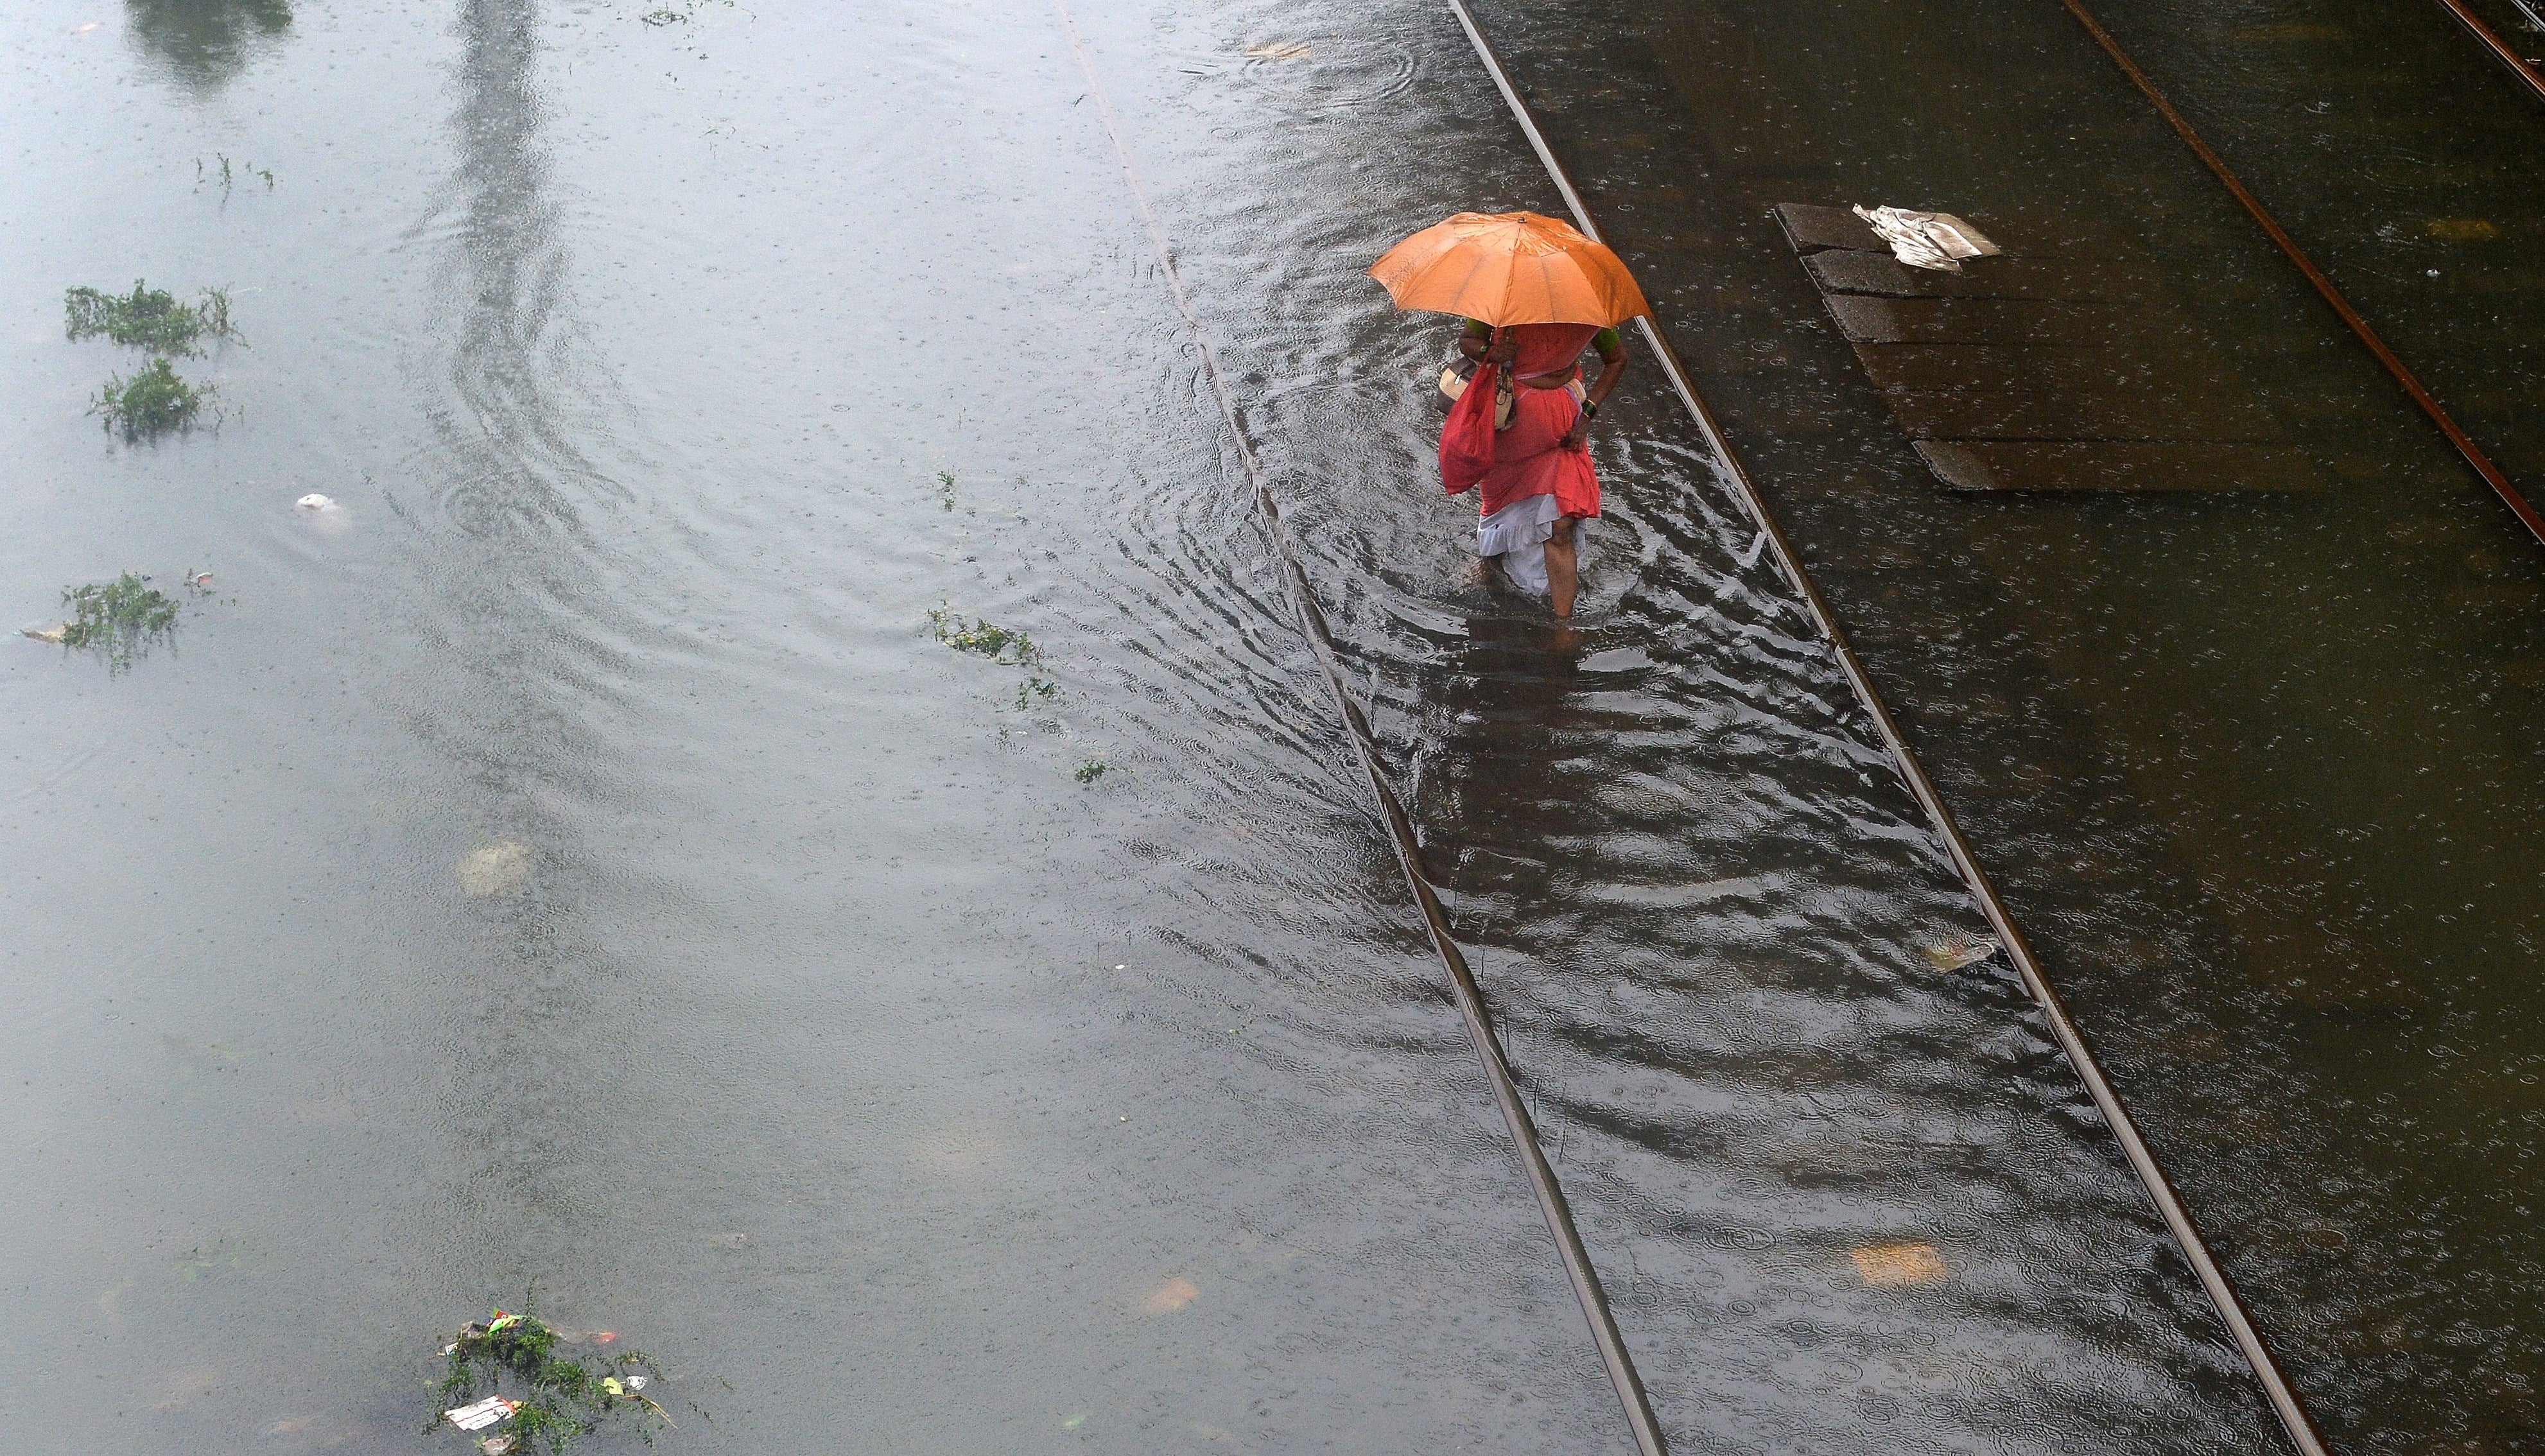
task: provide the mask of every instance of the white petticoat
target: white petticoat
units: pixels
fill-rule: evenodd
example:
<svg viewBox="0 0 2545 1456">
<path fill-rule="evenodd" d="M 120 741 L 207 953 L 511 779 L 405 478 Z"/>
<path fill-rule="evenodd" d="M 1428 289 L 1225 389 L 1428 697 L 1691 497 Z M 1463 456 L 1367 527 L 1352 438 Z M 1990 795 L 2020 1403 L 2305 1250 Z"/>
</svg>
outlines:
<svg viewBox="0 0 2545 1456">
<path fill-rule="evenodd" d="M 1553 494 L 1540 494 L 1516 501 L 1489 516 L 1481 518 L 1478 525 L 1478 550 L 1481 557 L 1500 557 L 1505 572 L 1516 586 L 1534 595 L 1546 596 L 1550 589 L 1543 547 L 1562 514 Z M 1587 521 L 1576 523 L 1575 534 L 1577 546 L 1586 534 Z"/>
</svg>

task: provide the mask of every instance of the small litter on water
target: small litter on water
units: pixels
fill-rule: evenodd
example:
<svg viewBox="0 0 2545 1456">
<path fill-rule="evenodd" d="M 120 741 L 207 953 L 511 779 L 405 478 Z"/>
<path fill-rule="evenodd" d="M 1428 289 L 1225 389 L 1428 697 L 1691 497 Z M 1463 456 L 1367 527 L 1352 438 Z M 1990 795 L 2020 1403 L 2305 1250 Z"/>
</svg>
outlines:
<svg viewBox="0 0 2545 1456">
<path fill-rule="evenodd" d="M 1287 60 L 1307 57 L 1313 53 L 1311 45 L 1300 42 L 1273 42 L 1247 46 L 1244 51 L 1250 57 L 1266 60 Z"/>
<path fill-rule="evenodd" d="M 1850 1256 L 1862 1278 L 1870 1285 L 1888 1288 L 1916 1286 L 1937 1282 L 1947 1277 L 1948 1269 L 1935 1247 L 1927 1243 L 1901 1243 L 1866 1247 L 1850 1251 Z"/>
<path fill-rule="evenodd" d="M 64 623 L 42 628 L 32 628 L 22 629 L 23 636 L 46 643 L 59 644 L 63 642 L 69 630 L 69 624 Z"/>
<path fill-rule="evenodd" d="M 2000 952 L 2002 945 L 1991 937 L 1957 937 L 1924 946 L 1924 952 L 1939 971 L 1952 972 L 1980 962 Z"/>
<path fill-rule="evenodd" d="M 457 869 L 459 884 L 464 893 L 473 898 L 487 898 L 520 888 L 530 877 L 531 855 L 528 848 L 516 842 L 503 841 L 472 851 L 462 858 Z"/>
<path fill-rule="evenodd" d="M 615 1332 L 604 1331 L 594 1334 L 591 1337 L 591 1342 L 595 1344 L 608 1344 L 614 1342 L 616 1337 Z"/>
<path fill-rule="evenodd" d="M 1161 1315 L 1179 1311 L 1198 1297 L 1200 1290 L 1190 1281 L 1180 1277 L 1169 1281 L 1142 1301 L 1139 1308 L 1143 1315 Z"/>
<path fill-rule="evenodd" d="M 627 1389 L 631 1391 L 642 1391 L 648 1385 L 648 1377 L 643 1375 L 628 1376 L 625 1383 Z"/>
<path fill-rule="evenodd" d="M 476 1443 L 479 1450 L 486 1456 L 506 1456 L 518 1442 L 518 1437 L 511 1432 L 482 1438 Z"/>
<path fill-rule="evenodd" d="M 446 1410 L 443 1414 L 445 1418 L 463 1431 L 472 1431 L 496 1424 L 512 1416 L 517 1404 L 501 1396 L 492 1396 L 464 1406 Z"/>
<path fill-rule="evenodd" d="M 326 512 L 338 509 L 337 503 L 324 494 L 312 493 L 299 497 L 295 504 L 298 509 L 313 512 Z"/>
<path fill-rule="evenodd" d="M 1960 259 L 1998 255 L 2002 250 L 1973 227 L 1954 215 L 1882 206 L 1868 210 L 1858 204 L 1850 209 L 1890 245 L 1896 258 L 1907 266 L 1939 271 L 1960 271 Z"/>
</svg>

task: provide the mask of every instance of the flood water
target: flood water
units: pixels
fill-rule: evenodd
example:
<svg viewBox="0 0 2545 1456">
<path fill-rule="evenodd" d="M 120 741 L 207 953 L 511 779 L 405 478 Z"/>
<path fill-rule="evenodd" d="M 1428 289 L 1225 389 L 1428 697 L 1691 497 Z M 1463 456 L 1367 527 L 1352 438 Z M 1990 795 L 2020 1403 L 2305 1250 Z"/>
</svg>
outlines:
<svg viewBox="0 0 2545 1456">
<path fill-rule="evenodd" d="M 1488 25 L 1611 231 L 1669 310 L 1672 329 L 2089 1034 L 2330 1436 L 2343 1450 L 2512 1451 L 2545 1440 L 2537 1403 L 2540 1269 L 2530 1213 L 2545 1033 L 2534 989 L 2545 955 L 2545 777 L 2539 777 L 2545 556 L 2060 5 L 1491 5 Z M 2532 499 L 2545 484 L 2532 359 L 2545 306 L 2545 194 L 2520 155 L 2541 108 L 2433 6 L 2106 4 L 2095 13 Z M 1941 492 L 1888 420 L 1767 210 L 1779 202 L 1947 207 L 2015 246 L 2045 241 L 2170 280 L 2161 303 L 2204 315 L 2328 479 L 2319 493 L 1978 498 Z"/>
<path fill-rule="evenodd" d="M 448 1332 L 533 1282 L 541 1310 L 573 1330 L 609 1329 L 669 1366 L 667 1450 L 1627 1450 L 1626 1433 L 1284 594 L 1272 549 L 1080 69 L 1044 5 L 42 0 L 0 26 L 18 200 L 0 232 L 1 540 L 13 626 L 58 621 L 69 584 L 210 571 L 170 639 L 117 670 L 13 636 L 5 648 L 0 1271 L 22 1335 L 0 1351 L 9 1449 L 465 1450 L 453 1432 L 421 1435 Z M 1088 6 L 1078 19 L 1450 906 L 1675 1450 L 2215 1452 L 2280 1449 L 2268 1412 L 2003 963 L 1938 972 L 1925 948 L 1983 927 L 1822 645 L 1646 362 L 1597 438 L 1610 518 L 1597 529 L 1580 642 L 1478 583 L 1466 503 L 1441 497 L 1424 389 L 1446 349 L 1359 271 L 1389 240 L 1456 209 L 1555 200 L 1447 14 L 1427 3 Z M 1584 77 L 1552 116 L 2318 1410 L 2367 1449 L 2472 1435 L 2516 1450 L 2512 1205 L 2484 1200 L 2527 1113 L 2533 559 L 2069 44 L 2054 6 L 2038 37 L 2153 195 L 2217 242 L 2335 461 L 2366 461 L 2322 500 L 2032 505 L 1942 501 L 1901 460 L 1756 202 L 1793 186 L 1690 147 L 1733 123 L 1669 90 L 1807 28 L 1760 6 L 1746 49 L 1588 2 L 1498 18 L 1540 77 Z M 65 339 L 64 288 L 229 285 L 243 343 L 179 371 L 215 384 L 218 425 L 127 444 L 83 411 L 142 356 Z M 1987 222 L 2043 177 L 2001 165 L 1918 177 Z M 967 655 L 931 611 L 1029 633 L 1031 662 Z M 2488 1142 L 2432 1120 L 2444 1099 L 2477 1108 Z"/>
</svg>

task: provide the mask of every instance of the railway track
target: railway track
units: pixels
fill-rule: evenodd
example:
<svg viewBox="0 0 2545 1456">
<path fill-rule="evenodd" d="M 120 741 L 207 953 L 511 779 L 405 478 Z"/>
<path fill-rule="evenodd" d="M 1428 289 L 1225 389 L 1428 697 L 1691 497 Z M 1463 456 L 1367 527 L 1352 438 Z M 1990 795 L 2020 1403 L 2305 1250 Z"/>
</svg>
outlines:
<svg viewBox="0 0 2545 1456">
<path fill-rule="evenodd" d="M 2081 0 L 2059 1 L 2239 202 L 2460 454 L 2540 542 L 2545 542 L 2545 518 L 2463 428 L 2301 246 L 2271 214 Z M 2440 0 L 2496 46 L 2545 99 L 2545 82 L 2457 0 Z"/>
</svg>

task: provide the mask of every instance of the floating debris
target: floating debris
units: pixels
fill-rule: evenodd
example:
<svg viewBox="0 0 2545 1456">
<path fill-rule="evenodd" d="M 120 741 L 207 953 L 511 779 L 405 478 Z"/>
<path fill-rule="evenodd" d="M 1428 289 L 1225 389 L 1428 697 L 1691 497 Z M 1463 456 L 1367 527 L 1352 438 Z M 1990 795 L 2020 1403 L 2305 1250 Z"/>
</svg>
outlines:
<svg viewBox="0 0 2545 1456">
<path fill-rule="evenodd" d="M 2445 241 L 2462 242 L 2490 240 L 2500 235 L 2500 227 L 2490 220 L 2477 218 L 2431 218 L 2424 225 L 2429 235 Z"/>
<path fill-rule="evenodd" d="M 457 875 L 461 890 L 472 898 L 486 898 L 518 890 L 528 881 L 531 869 L 531 852 L 527 846 L 512 841 L 502 841 L 471 851 L 458 862 Z"/>
<path fill-rule="evenodd" d="M 1980 962 L 2000 952 L 2003 947 L 1996 939 L 1985 937 L 1955 937 L 1947 940 L 1929 943 L 1923 947 L 1924 953 L 1939 971 L 1952 972 Z"/>
<path fill-rule="evenodd" d="M 201 341 L 206 338 L 244 343 L 230 320 L 228 291 L 217 287 L 204 290 L 198 303 L 181 303 L 166 289 L 150 289 L 137 279 L 129 295 L 114 294 L 87 287 L 73 287 L 66 291 L 66 337 L 74 341 L 102 335 L 115 344 L 175 356 L 199 356 Z"/>
<path fill-rule="evenodd" d="M 984 619 L 969 619 L 941 607 L 930 610 L 929 619 L 940 642 L 957 651 L 987 658 L 1004 666 L 1036 666 L 1042 661 L 1040 651 L 1026 632 L 1002 627 Z"/>
<path fill-rule="evenodd" d="M 23 636 L 46 643 L 59 644 L 63 642 L 69 630 L 69 625 L 64 623 L 42 628 L 26 628 L 21 630 Z"/>
<path fill-rule="evenodd" d="M 446 1420 L 463 1431 L 478 1431 L 511 1420 L 513 1429 L 477 1441 L 479 1451 L 496 1456 L 517 1449 L 559 1456 L 577 1436 L 596 1430 L 623 1408 L 634 1407 L 672 1427 L 667 1411 L 641 1392 L 648 1380 L 662 1375 L 647 1356 L 632 1351 L 586 1362 L 558 1352 L 565 1338 L 531 1313 L 511 1314 L 498 1308 L 486 1322 L 467 1326 L 444 1348 L 450 1369 L 439 1389 L 441 1400 L 455 1403 L 426 1424 L 428 1434 Z M 499 1386 L 509 1377 L 518 1384 L 516 1397 L 495 1389 L 479 1399 L 479 1386 Z"/>
<path fill-rule="evenodd" d="M 1886 1288 L 1909 1287 L 1939 1282 L 1948 1276 L 1948 1270 L 1938 1251 L 1929 1243 L 1899 1243 L 1865 1247 L 1850 1251 L 1850 1255 L 1860 1275 L 1868 1284 Z"/>
<path fill-rule="evenodd" d="M 1301 42 L 1269 42 L 1245 47 L 1245 54 L 1255 59 L 1278 61 L 1305 58 L 1313 53 L 1312 46 Z"/>
<path fill-rule="evenodd" d="M 1109 770 L 1109 765 L 1102 759 L 1090 758 L 1074 770 L 1073 776 L 1081 785 L 1092 785 Z"/>
<path fill-rule="evenodd" d="M 324 494 L 310 493 L 297 499 L 294 506 L 300 510 L 314 512 L 327 512 L 339 509 L 337 503 Z"/>
<path fill-rule="evenodd" d="M 1197 1298 L 1200 1292 L 1196 1286 L 1187 1279 L 1179 1277 L 1171 1280 L 1145 1298 L 1138 1308 L 1143 1315 L 1161 1315 L 1180 1311 Z"/>
<path fill-rule="evenodd" d="M 511 1418 L 518 1404 L 500 1396 L 491 1396 L 475 1403 L 444 1411 L 443 1417 L 463 1431 L 478 1430 Z"/>
<path fill-rule="evenodd" d="M 1929 270 L 1960 272 L 1960 260 L 1995 255 L 2002 251 L 1974 227 L 1951 214 L 1918 211 L 1889 206 L 1867 209 L 1859 205 L 1850 209 L 1890 245 L 1895 257 L 1906 266 Z"/>
<path fill-rule="evenodd" d="M 129 442 L 175 430 L 190 431 L 201 413 L 203 402 L 214 392 L 212 385 L 194 386 L 177 374 L 168 358 L 156 358 L 129 378 L 113 374 L 92 401 L 89 413 L 100 417 L 106 430 L 120 431 Z"/>
<path fill-rule="evenodd" d="M 149 585 L 151 578 L 126 571 L 116 582 L 65 588 L 61 604 L 71 611 L 70 619 L 58 627 L 27 632 L 31 637 L 100 654 L 114 670 L 125 669 L 155 641 L 169 638 L 178 618 L 178 602 Z"/>
</svg>

